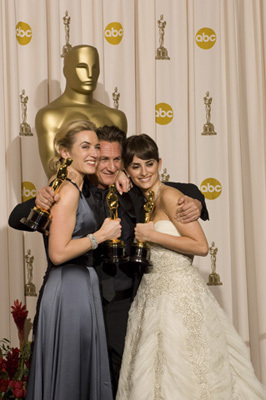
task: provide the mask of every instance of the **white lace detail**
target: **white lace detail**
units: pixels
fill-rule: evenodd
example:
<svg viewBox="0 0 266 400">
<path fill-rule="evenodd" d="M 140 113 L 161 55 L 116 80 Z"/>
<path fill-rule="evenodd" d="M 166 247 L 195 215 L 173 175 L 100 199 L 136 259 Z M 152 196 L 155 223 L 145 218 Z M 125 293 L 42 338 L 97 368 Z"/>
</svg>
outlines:
<svg viewBox="0 0 266 400">
<path fill-rule="evenodd" d="M 229 399 L 246 400 L 264 399 L 259 383 L 255 377 L 243 343 L 225 317 L 224 313 L 214 298 L 206 284 L 191 263 L 191 258 L 155 245 L 151 245 L 151 266 L 148 273 L 144 275 L 129 314 L 128 328 L 117 396 L 115 400 L 225 400 Z M 247 384 L 240 376 L 245 369 Z M 167 221 L 162 221 L 163 229 L 167 229 Z M 236 358 L 239 353 L 240 361 Z"/>
</svg>

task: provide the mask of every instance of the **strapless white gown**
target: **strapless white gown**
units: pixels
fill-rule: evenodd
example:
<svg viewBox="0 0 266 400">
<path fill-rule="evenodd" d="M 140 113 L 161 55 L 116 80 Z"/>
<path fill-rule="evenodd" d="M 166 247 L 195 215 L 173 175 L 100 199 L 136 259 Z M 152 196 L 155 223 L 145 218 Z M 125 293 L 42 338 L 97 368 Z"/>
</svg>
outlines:
<svg viewBox="0 0 266 400">
<path fill-rule="evenodd" d="M 197 271 L 192 265 L 189 257 L 153 244 L 151 248 L 151 260 L 153 265 L 148 273 L 144 275 L 129 314 L 128 327 L 117 396 L 117 400 L 242 400 L 249 400 L 266 399 L 266 395 L 262 386 L 255 376 L 247 348 L 220 306 Z M 173 235 L 179 235 L 175 227 L 170 221 L 162 220 L 155 224 L 155 230 Z"/>
</svg>

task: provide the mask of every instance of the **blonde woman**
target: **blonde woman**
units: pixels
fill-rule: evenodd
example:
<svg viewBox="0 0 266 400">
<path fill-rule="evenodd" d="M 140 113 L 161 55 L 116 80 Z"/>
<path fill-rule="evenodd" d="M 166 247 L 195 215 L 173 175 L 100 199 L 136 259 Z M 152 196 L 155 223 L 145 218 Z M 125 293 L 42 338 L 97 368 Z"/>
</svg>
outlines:
<svg viewBox="0 0 266 400">
<path fill-rule="evenodd" d="M 97 276 L 93 266 L 93 251 L 101 242 L 119 237 L 121 233 L 120 220 L 105 219 L 100 229 L 97 229 L 96 219 L 82 192 L 84 177 L 95 173 L 100 148 L 94 125 L 90 121 L 77 120 L 64 125 L 55 136 L 54 145 L 55 156 L 50 164 L 54 173 L 67 157 L 73 160 L 68 169 L 68 175 L 71 179 L 67 178 L 60 187 L 60 198 L 51 210 L 52 219 L 48 242 L 48 271 L 40 301 L 31 367 L 26 400 L 32 400 L 112 400 L 112 396 L 104 325 Z"/>
</svg>

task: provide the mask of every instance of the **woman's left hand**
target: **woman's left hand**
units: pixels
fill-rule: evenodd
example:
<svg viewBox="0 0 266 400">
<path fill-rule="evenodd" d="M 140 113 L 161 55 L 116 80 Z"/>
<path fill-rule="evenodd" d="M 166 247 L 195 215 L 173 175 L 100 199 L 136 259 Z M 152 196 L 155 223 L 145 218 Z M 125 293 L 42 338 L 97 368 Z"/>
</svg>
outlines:
<svg viewBox="0 0 266 400">
<path fill-rule="evenodd" d="M 130 178 L 126 175 L 124 171 L 120 171 L 117 176 L 115 183 L 117 191 L 122 195 L 123 193 L 127 192 L 132 188 L 132 184 Z"/>
<path fill-rule="evenodd" d="M 135 231 L 135 237 L 137 240 L 142 242 L 149 241 L 151 232 L 155 230 L 154 228 L 154 224 L 153 222 L 149 222 L 147 223 L 140 223 L 136 224 Z"/>
</svg>

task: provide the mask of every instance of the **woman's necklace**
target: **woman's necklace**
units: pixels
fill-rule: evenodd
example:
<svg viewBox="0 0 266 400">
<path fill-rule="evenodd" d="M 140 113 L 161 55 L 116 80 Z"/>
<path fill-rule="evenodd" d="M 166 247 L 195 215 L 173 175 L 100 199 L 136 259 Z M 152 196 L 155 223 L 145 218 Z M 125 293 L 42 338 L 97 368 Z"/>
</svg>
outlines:
<svg viewBox="0 0 266 400">
<path fill-rule="evenodd" d="M 159 195 L 160 190 L 162 183 L 161 181 L 160 183 L 157 190 L 155 194 L 154 201 L 154 203 L 157 199 Z"/>
</svg>

